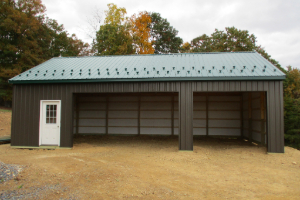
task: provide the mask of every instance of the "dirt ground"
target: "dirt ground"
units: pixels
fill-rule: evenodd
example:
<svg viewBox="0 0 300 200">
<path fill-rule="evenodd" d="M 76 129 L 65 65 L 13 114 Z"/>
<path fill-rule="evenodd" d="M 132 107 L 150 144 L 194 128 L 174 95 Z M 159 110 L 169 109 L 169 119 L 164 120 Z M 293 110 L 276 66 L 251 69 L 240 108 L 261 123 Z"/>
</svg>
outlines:
<svg viewBox="0 0 300 200">
<path fill-rule="evenodd" d="M 23 169 L 16 178 L 8 181 L 0 180 L 0 199 L 267 199 L 271 200 L 282 199 L 299 199 L 300 193 L 300 151 L 286 146 L 284 154 L 266 154 L 266 148 L 252 144 L 243 140 L 200 138 L 194 138 L 194 152 L 178 151 L 178 137 L 126 136 L 79 136 L 74 139 L 74 146 L 72 150 L 66 149 L 47 150 L 37 149 L 12 149 L 9 144 L 0 145 L 0 161 L 9 164 L 20 165 Z M 10 129 L 3 119 L 10 120 L 10 113 L 4 112 L 0 113 L 1 121 L 5 128 Z"/>
<path fill-rule="evenodd" d="M 167 137 L 107 136 L 82 136 L 74 139 L 74 147 L 71 151 L 66 149 L 46 150 L 11 149 L 9 144 L 0 145 L 0 161 L 11 164 L 22 165 L 23 170 L 15 180 L 11 180 L 0 184 L 0 195 L 9 193 L 29 199 L 152 199 L 289 199 L 299 199 L 300 193 L 300 151 L 292 148 L 285 147 L 286 154 L 266 154 L 266 148 L 254 145 L 242 140 L 214 139 L 198 138 L 194 140 L 194 152 L 178 152 L 178 139 L 173 137 Z"/>
<path fill-rule="evenodd" d="M 11 109 L 5 108 L 4 107 L 0 107 L 0 137 L 5 136 L 9 136 L 11 131 Z"/>
</svg>

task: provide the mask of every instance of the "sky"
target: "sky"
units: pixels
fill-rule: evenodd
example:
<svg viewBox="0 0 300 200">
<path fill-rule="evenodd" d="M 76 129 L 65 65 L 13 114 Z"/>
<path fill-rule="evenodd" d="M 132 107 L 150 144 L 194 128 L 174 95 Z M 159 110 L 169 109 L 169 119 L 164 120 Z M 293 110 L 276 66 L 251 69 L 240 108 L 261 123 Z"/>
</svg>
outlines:
<svg viewBox="0 0 300 200">
<path fill-rule="evenodd" d="M 47 9 L 46 13 L 48 17 L 57 20 L 59 24 L 63 24 L 65 28 L 70 34 L 75 33 L 79 38 L 86 42 L 92 42 L 86 33 L 89 27 L 88 21 L 93 18 L 98 11 L 102 17 L 102 23 L 105 17 L 104 12 L 108 8 L 107 3 L 113 3 L 120 7 L 126 8 L 128 17 L 135 13 L 137 14 L 142 11 L 155 12 L 160 13 L 162 17 L 167 19 L 174 28 L 178 30 L 178 36 L 182 38 L 184 42 L 189 42 L 193 39 L 203 34 L 211 35 L 215 29 L 221 30 L 225 30 L 225 27 L 235 27 L 242 30 L 248 30 L 250 34 L 254 34 L 257 38 L 257 44 L 263 46 L 266 52 L 270 55 L 284 67 L 290 65 L 294 68 L 300 68 L 300 0 L 216 0 L 153 0 L 149 1 L 141 0 L 48 0 L 41 0 Z"/>
</svg>

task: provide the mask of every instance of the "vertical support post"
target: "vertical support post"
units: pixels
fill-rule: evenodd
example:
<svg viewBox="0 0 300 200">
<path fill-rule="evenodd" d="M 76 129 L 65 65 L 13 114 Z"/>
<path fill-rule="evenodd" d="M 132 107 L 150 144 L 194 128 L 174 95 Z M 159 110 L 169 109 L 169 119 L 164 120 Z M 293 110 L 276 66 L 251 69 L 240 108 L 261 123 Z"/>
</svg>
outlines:
<svg viewBox="0 0 300 200">
<path fill-rule="evenodd" d="M 241 94 L 240 99 L 240 120 L 241 134 L 242 139 L 244 136 L 244 131 L 243 133 L 244 129 L 243 116 L 243 94 Z"/>
<path fill-rule="evenodd" d="M 251 91 L 248 95 L 248 113 L 249 129 L 249 141 L 252 142 L 252 94 Z"/>
<path fill-rule="evenodd" d="M 172 101 L 171 116 L 171 134 L 173 137 L 174 133 L 174 95 L 172 95 Z"/>
<path fill-rule="evenodd" d="M 266 123 L 265 116 L 265 93 L 263 92 L 261 92 L 260 97 L 261 97 L 260 100 L 261 116 L 261 144 L 265 146 L 266 145 L 265 138 L 266 133 L 265 130 L 265 121 Z"/>
<path fill-rule="evenodd" d="M 206 96 L 206 136 L 210 135 L 209 134 L 209 126 L 208 128 L 209 122 L 209 118 L 208 111 L 209 107 L 208 103 L 209 105 L 208 97 L 209 97 L 207 93 Z"/>
<path fill-rule="evenodd" d="M 109 105 L 109 97 L 107 94 L 106 101 L 106 124 L 105 129 L 106 131 L 105 132 L 107 136 L 108 134 L 108 119 Z"/>
<path fill-rule="evenodd" d="M 140 115 L 141 101 L 141 97 L 139 94 L 138 99 L 138 135 L 140 135 L 140 123 L 141 119 L 140 121 Z"/>
<path fill-rule="evenodd" d="M 193 150 L 193 96 L 192 83 L 190 82 L 181 82 L 180 84 L 179 99 L 179 150 Z"/>
<path fill-rule="evenodd" d="M 283 81 L 267 81 L 266 85 L 268 89 L 266 98 L 267 98 L 267 132 L 267 140 L 268 152 L 277 153 L 284 153 L 284 126 L 283 97 Z"/>
<path fill-rule="evenodd" d="M 78 125 L 79 127 L 79 104 L 78 95 L 74 95 L 75 99 L 76 98 L 75 102 L 76 106 L 75 104 L 76 108 L 76 134 L 78 134 L 79 130 Z"/>
</svg>

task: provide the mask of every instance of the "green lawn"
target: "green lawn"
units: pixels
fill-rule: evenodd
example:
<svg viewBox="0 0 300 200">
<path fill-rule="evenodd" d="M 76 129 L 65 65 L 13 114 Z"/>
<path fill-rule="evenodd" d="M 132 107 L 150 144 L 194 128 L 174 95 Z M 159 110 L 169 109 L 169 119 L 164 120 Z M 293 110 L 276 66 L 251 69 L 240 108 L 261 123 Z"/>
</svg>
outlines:
<svg viewBox="0 0 300 200">
<path fill-rule="evenodd" d="M 6 109 L 0 108 L 0 112 L 12 112 L 12 110 L 10 109 Z"/>
</svg>

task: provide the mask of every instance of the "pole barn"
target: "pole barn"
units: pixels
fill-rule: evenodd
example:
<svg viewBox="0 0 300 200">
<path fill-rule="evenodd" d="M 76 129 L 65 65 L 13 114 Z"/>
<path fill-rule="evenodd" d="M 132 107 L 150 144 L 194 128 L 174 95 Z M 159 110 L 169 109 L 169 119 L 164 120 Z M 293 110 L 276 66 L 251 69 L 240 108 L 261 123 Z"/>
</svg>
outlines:
<svg viewBox="0 0 300 200">
<path fill-rule="evenodd" d="M 271 63 L 256 52 L 224 52 L 222 53 L 211 53 L 148 55 L 77 57 L 53 58 L 9 80 L 13 85 L 13 106 L 12 119 L 11 146 L 17 148 L 28 148 L 53 146 L 64 147 L 73 147 L 73 134 L 92 134 L 179 135 L 179 150 L 193 150 L 193 137 L 197 135 L 210 136 L 230 136 L 241 137 L 267 146 L 267 152 L 284 153 L 283 88 L 283 82 L 285 75 Z"/>
</svg>

